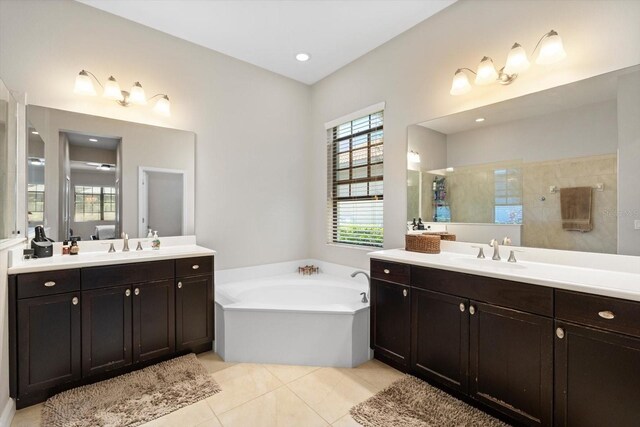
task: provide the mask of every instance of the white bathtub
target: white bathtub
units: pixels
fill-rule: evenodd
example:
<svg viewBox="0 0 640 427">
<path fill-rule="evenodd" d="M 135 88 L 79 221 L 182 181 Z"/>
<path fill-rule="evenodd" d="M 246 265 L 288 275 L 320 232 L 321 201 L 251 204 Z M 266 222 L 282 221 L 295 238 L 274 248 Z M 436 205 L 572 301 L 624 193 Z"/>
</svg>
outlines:
<svg viewBox="0 0 640 427">
<path fill-rule="evenodd" d="M 369 304 L 361 302 L 360 292 L 368 291 L 366 281 L 351 279 L 344 269 L 340 275 L 322 273 L 310 276 L 302 276 L 296 273 L 216 284 L 216 350 L 225 361 L 345 367 L 354 367 L 370 359 L 369 342 Z"/>
</svg>

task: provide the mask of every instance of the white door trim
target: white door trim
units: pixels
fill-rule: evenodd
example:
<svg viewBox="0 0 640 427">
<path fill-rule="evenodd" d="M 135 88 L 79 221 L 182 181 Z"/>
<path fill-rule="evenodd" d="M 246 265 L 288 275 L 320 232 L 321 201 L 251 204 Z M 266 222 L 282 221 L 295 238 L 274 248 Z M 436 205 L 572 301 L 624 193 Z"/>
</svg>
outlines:
<svg viewBox="0 0 640 427">
<path fill-rule="evenodd" d="M 187 220 L 189 212 L 188 206 L 186 202 L 187 190 L 186 170 L 151 167 L 143 166 L 138 166 L 138 237 L 143 238 L 147 236 L 148 210 L 148 192 L 146 184 L 146 177 L 148 172 L 156 172 L 176 174 L 182 175 L 183 186 L 182 205 L 183 203 L 182 216 L 182 234 L 184 235 L 187 228 Z"/>
</svg>

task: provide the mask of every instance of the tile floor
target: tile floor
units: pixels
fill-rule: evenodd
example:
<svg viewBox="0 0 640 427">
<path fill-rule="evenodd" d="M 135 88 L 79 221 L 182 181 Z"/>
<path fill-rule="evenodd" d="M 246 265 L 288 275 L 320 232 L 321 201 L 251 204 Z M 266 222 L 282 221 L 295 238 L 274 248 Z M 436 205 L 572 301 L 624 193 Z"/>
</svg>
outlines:
<svg viewBox="0 0 640 427">
<path fill-rule="evenodd" d="M 220 393 L 145 424 L 144 427 L 167 427 L 171 426 L 188 427 L 302 426 L 308 427 L 321 426 L 334 426 L 345 427 L 360 426 L 347 414 L 352 406 L 368 398 L 402 376 L 400 372 L 376 360 L 371 361 L 352 369 L 281 365 L 237 364 L 224 362 L 216 353 L 208 352 L 197 356 L 222 388 Z M 41 405 L 36 405 L 17 412 L 11 427 L 39 426 Z"/>
</svg>

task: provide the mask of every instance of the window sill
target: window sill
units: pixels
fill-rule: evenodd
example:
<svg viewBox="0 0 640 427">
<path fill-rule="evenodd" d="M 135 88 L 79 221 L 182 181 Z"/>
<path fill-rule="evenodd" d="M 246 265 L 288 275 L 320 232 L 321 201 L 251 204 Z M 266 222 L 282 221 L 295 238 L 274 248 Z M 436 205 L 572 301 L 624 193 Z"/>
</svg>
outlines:
<svg viewBox="0 0 640 427">
<path fill-rule="evenodd" d="M 346 244 L 338 243 L 326 243 L 326 246 L 347 249 L 351 249 L 368 252 L 367 253 L 380 250 L 383 250 L 383 247 L 375 246 L 362 246 Z"/>
</svg>

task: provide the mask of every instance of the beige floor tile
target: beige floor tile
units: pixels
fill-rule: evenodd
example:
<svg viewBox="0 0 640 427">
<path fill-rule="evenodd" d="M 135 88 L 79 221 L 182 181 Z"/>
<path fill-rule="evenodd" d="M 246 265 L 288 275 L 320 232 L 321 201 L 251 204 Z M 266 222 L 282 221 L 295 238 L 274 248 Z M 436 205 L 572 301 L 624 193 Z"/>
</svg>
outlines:
<svg viewBox="0 0 640 427">
<path fill-rule="evenodd" d="M 186 427 L 193 427 L 206 421 L 214 419 L 215 415 L 211 409 L 204 400 L 203 400 L 182 408 L 178 410 L 149 422 L 142 425 L 144 427 L 171 427 L 175 426 Z M 211 424 L 215 426 L 217 424 Z"/>
<path fill-rule="evenodd" d="M 222 427 L 222 425 L 218 419 L 219 418 L 215 417 L 196 425 L 195 427 Z"/>
<path fill-rule="evenodd" d="M 403 373 L 377 360 L 372 360 L 352 370 L 353 373 L 375 387 L 376 392 L 381 390 L 387 387 L 397 380 L 403 377 Z"/>
<path fill-rule="evenodd" d="M 286 384 L 293 381 L 320 368 L 318 367 L 309 366 L 291 365 L 264 365 L 267 369 L 281 381 Z"/>
<path fill-rule="evenodd" d="M 281 386 L 282 382 L 279 380 L 263 366 L 254 364 L 238 364 L 228 368 L 211 374 L 221 387 L 222 391 L 206 399 L 207 402 L 217 416 L 244 403 Z"/>
<path fill-rule="evenodd" d="M 35 427 L 41 425 L 41 411 L 44 404 L 38 404 L 17 411 L 11 423 L 11 427 Z"/>
<path fill-rule="evenodd" d="M 348 413 L 351 407 L 372 396 L 376 390 L 374 386 L 352 373 L 350 369 L 326 368 L 321 368 L 287 385 L 287 386 L 328 422 L 332 423 Z"/>
<path fill-rule="evenodd" d="M 220 415 L 220 421 L 224 427 L 242 427 L 256 425 L 263 427 L 315 427 L 328 426 L 328 424 L 306 404 L 290 390 L 286 387 L 281 387 Z"/>
<path fill-rule="evenodd" d="M 236 364 L 235 363 L 225 362 L 219 355 L 212 351 L 209 352 L 201 353 L 197 355 L 198 360 L 205 366 L 209 373 L 214 373 L 221 370 L 228 368 Z"/>
<path fill-rule="evenodd" d="M 333 427 L 361 427 L 361 424 L 357 423 L 351 416 L 350 414 L 347 414 L 331 425 Z"/>
</svg>

